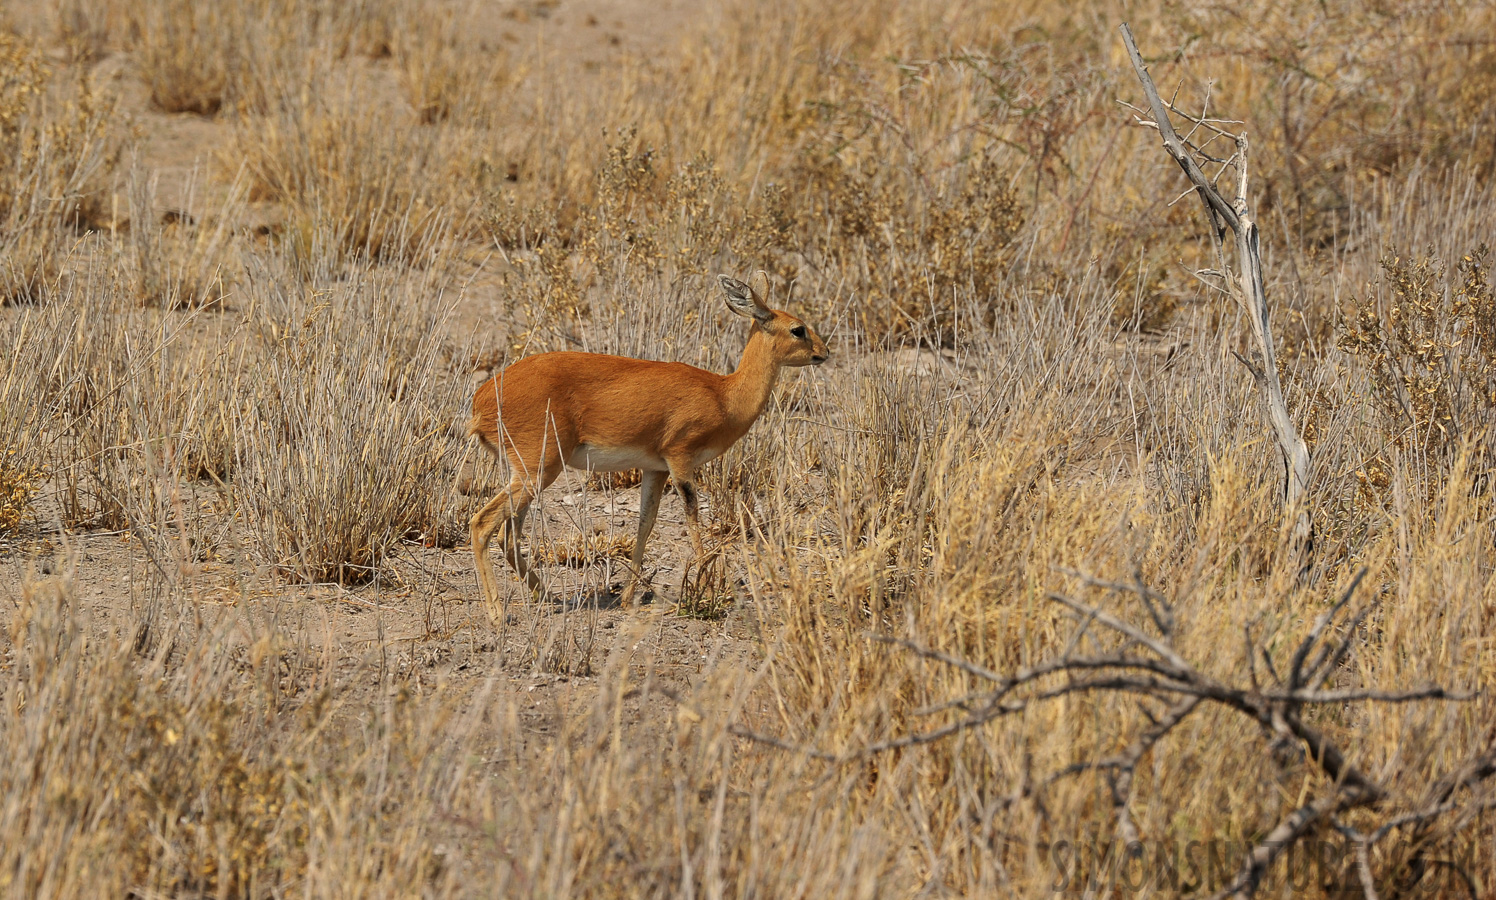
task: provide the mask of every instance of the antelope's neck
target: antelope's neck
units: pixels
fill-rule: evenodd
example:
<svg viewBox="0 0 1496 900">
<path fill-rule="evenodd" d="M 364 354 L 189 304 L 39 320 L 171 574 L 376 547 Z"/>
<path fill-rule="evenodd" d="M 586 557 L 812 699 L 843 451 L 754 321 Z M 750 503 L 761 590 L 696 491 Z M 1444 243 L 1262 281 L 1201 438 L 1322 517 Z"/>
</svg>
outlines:
<svg viewBox="0 0 1496 900">
<path fill-rule="evenodd" d="M 744 351 L 736 371 L 725 378 L 727 411 L 732 422 L 743 433 L 757 419 L 769 401 L 778 378 L 780 366 L 770 353 L 769 340 L 761 331 L 755 328 Z"/>
</svg>

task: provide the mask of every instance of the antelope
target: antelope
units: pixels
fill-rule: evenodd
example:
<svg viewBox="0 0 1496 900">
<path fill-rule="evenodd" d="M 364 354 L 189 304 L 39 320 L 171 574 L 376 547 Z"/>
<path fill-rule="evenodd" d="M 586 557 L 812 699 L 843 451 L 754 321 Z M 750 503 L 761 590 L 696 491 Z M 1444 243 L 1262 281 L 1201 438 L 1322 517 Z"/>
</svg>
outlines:
<svg viewBox="0 0 1496 900">
<path fill-rule="evenodd" d="M 491 454 L 508 459 L 509 484 L 470 519 L 470 532 L 478 577 L 490 617 L 499 615 L 498 586 L 489 557 L 490 542 L 497 531 L 504 556 L 536 597 L 545 595 L 542 583 L 520 552 L 518 538 L 533 500 L 567 467 L 595 472 L 641 471 L 641 501 L 630 575 L 620 597 L 620 606 L 630 608 L 641 573 L 646 543 L 653 529 L 667 473 L 683 500 L 693 552 L 703 556 L 695 475 L 699 467 L 722 454 L 745 434 L 766 408 L 782 368 L 823 364 L 830 356 L 825 342 L 802 318 L 767 307 L 768 275 L 759 270 L 749 285 L 725 275 L 718 276 L 729 310 L 752 321 L 749 338 L 736 371 L 724 376 L 679 362 L 661 362 L 582 352 L 550 352 L 519 360 L 476 388 L 468 430 Z"/>
</svg>

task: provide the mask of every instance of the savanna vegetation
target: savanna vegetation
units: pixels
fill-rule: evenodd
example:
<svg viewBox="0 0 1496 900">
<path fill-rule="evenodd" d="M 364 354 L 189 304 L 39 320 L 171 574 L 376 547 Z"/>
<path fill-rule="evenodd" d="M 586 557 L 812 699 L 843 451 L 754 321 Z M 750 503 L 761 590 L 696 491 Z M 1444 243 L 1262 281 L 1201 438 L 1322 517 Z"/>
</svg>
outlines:
<svg viewBox="0 0 1496 900">
<path fill-rule="evenodd" d="M 437 0 L 60 0 L 0 28 L 0 774 L 0 890 L 9 896 L 813 897 L 1131 895 L 1485 896 L 1496 882 L 1493 515 L 1496 313 L 1490 269 L 1496 206 L 1496 8 L 1489 3 L 1351 2 L 1238 4 L 724 0 L 682 18 L 668 40 L 616 53 L 601 73 L 572 58 L 567 37 L 490 42 L 470 20 L 492 8 Z M 756 270 L 832 343 L 833 363 L 789 378 L 755 430 L 702 476 L 714 555 L 660 564 L 651 606 L 628 614 L 607 606 L 634 523 L 591 514 L 634 495 L 626 479 L 582 478 L 533 523 L 527 543 L 567 603 L 535 604 L 516 581 L 504 616 L 485 616 L 465 543 L 467 518 L 501 474 L 474 456 L 461 431 L 473 381 L 525 353 L 578 348 L 731 369 L 746 330 L 722 305 L 714 275 Z M 1305 493 L 1313 544 L 1290 540 L 1281 459 L 1257 390 L 1252 333 L 1188 183 L 1162 149 L 1117 31 L 1125 19 L 1173 106 L 1251 139 L 1250 183 L 1283 395 L 1313 460 Z M 146 145 L 169 113 L 214 135 L 189 173 L 152 167 Z M 504 5 L 506 22 L 563 21 L 570 0 Z M 1232 150 L 1181 118 L 1215 177 Z M 334 633 L 354 613 L 366 634 Z"/>
</svg>

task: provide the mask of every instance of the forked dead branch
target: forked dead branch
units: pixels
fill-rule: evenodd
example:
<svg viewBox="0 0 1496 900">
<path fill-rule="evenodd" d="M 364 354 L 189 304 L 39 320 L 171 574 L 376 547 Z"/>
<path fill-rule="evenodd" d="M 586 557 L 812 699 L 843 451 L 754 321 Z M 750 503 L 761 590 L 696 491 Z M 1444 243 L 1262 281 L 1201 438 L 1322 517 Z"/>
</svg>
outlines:
<svg viewBox="0 0 1496 900">
<path fill-rule="evenodd" d="M 1130 61 L 1147 97 L 1149 119 L 1137 118 L 1138 124 L 1158 130 L 1165 149 L 1184 172 L 1203 205 L 1219 270 L 1197 272 L 1197 276 L 1218 278 L 1243 307 L 1251 323 L 1259 357 L 1255 362 L 1237 355 L 1256 381 L 1285 465 L 1284 506 L 1285 520 L 1291 524 L 1290 545 L 1302 568 L 1309 564 L 1314 532 L 1306 498 L 1311 462 L 1308 448 L 1289 415 L 1279 377 L 1262 270 L 1258 228 L 1248 201 L 1248 139 L 1245 131 L 1231 133 L 1218 126 L 1227 122 L 1208 118 L 1204 110 L 1198 115 L 1185 114 L 1161 98 L 1127 24 L 1120 25 Z M 1229 203 L 1216 184 L 1229 168 L 1236 172 L 1236 194 Z M 1226 263 L 1222 245 L 1227 229 L 1234 233 L 1236 273 Z M 1224 159 L 1212 158 L 1205 150 L 1215 140 L 1229 141 L 1233 153 Z M 1171 122 L 1171 113 L 1192 124 L 1188 134 L 1181 138 Z M 1206 175 L 1201 160 L 1218 164 L 1215 176 Z M 1198 145 L 1192 137 L 1203 129 L 1210 137 Z"/>
<path fill-rule="evenodd" d="M 1041 776 L 1027 774 L 1006 799 L 1007 806 L 1028 800 L 1044 805 L 1044 792 L 1062 780 L 1097 771 L 1107 779 L 1116 838 L 1128 845 L 1141 839 L 1131 813 L 1135 775 L 1142 760 L 1196 712 L 1210 703 L 1248 717 L 1259 726 L 1268 753 L 1308 761 L 1324 775 L 1320 794 L 1293 806 L 1242 858 L 1235 874 L 1214 897 L 1252 897 L 1274 864 L 1300 840 L 1330 828 L 1344 835 L 1357 856 L 1367 861 L 1357 871 L 1366 897 L 1377 897 L 1368 849 L 1394 832 L 1401 832 L 1415 851 L 1407 866 L 1427 865 L 1425 842 L 1439 819 L 1484 808 L 1495 800 L 1489 781 L 1496 772 L 1496 747 L 1489 746 L 1459 763 L 1420 797 L 1403 796 L 1352 761 L 1360 748 L 1334 738 L 1304 718 L 1309 708 L 1344 708 L 1351 704 L 1473 700 L 1476 695 L 1431 684 L 1409 689 L 1329 686 L 1336 675 L 1347 671 L 1377 599 L 1368 601 L 1352 615 L 1345 615 L 1367 572 L 1358 571 L 1330 609 L 1318 617 L 1285 661 L 1250 624 L 1244 630 L 1247 683 L 1238 684 L 1207 675 L 1175 648 L 1179 630 L 1170 601 L 1135 577 L 1126 585 L 1067 570 L 1063 573 L 1090 587 L 1118 596 L 1133 595 L 1148 613 L 1148 623 L 1134 622 L 1064 593 L 1049 592 L 1046 599 L 1068 610 L 1075 623 L 1061 653 L 1041 663 L 1006 674 L 908 639 L 872 634 L 873 640 L 893 644 L 988 683 L 988 687 L 918 711 L 924 715 L 963 713 L 946 725 L 901 735 L 842 753 L 831 753 L 733 725 L 732 734 L 841 765 L 889 751 L 938 742 L 1059 698 L 1097 693 L 1134 695 L 1149 725 L 1125 739 L 1123 751 L 1075 763 Z M 1341 815 L 1356 809 L 1390 813 L 1374 830 L 1360 831 L 1341 821 Z"/>
</svg>

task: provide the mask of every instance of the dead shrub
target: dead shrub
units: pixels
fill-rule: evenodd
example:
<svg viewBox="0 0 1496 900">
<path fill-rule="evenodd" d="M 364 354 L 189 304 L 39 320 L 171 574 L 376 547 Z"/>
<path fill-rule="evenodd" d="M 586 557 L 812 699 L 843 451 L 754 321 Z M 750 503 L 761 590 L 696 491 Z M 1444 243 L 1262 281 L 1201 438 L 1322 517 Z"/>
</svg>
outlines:
<svg viewBox="0 0 1496 900">
<path fill-rule="evenodd" d="M 59 401 L 52 369 L 73 335 L 65 317 L 44 306 L 26 308 L 17 316 L 0 319 L 0 524 L 0 535 L 13 534 L 20 530 L 32 512 L 31 501 L 43 489 L 50 431 L 59 412 Z"/>
<path fill-rule="evenodd" d="M 25 585 L 6 634 L 11 662 L 0 675 L 0 694 L 8 711 L 0 745 L 9 757 L 33 760 L 33 766 L 10 766 L 1 772 L 0 853 L 8 888 L 34 896 L 65 896 L 105 889 L 112 893 L 206 894 L 243 898 L 271 897 L 285 886 L 327 879 L 328 891 L 354 877 L 401 894 L 432 886 L 442 872 L 434 833 L 390 823 L 386 815 L 410 802 L 397 785 L 382 786 L 381 773 L 389 762 L 413 763 L 447 756 L 437 748 L 443 717 L 414 719 L 408 692 L 368 707 L 368 729 L 340 721 L 341 703 L 300 683 L 307 667 L 273 629 L 236 642 L 222 623 L 195 623 L 184 595 L 165 594 L 161 651 L 143 654 L 128 634 L 91 634 L 92 621 L 65 577 Z M 284 718 L 336 749 L 315 763 L 303 756 L 305 745 L 275 724 Z M 361 860 L 336 874 L 320 868 L 329 855 Z M 435 768 L 406 785 L 435 785 Z M 349 820 L 351 800 L 361 809 Z"/>
<path fill-rule="evenodd" d="M 235 82 L 244 63 L 241 41 L 249 28 L 248 2 L 198 3 L 187 0 L 146 0 L 132 9 L 133 53 L 154 105 L 166 112 L 210 116 L 234 101 Z"/>
<path fill-rule="evenodd" d="M 200 324 L 192 318 L 141 306 L 128 291 L 115 291 L 108 272 L 95 270 L 71 285 L 68 294 L 45 307 L 66 336 L 44 368 L 47 378 L 36 398 L 52 411 L 47 445 L 50 481 L 47 487 L 63 527 L 128 531 L 155 561 L 158 575 L 174 581 L 178 574 L 173 562 L 214 559 L 223 543 L 227 524 L 217 517 L 226 510 L 221 486 L 213 480 L 227 477 L 231 455 L 226 422 L 240 400 L 237 370 L 243 355 L 230 326 L 219 333 L 211 344 L 192 345 L 184 336 Z"/>
<path fill-rule="evenodd" d="M 506 61 L 503 49 L 481 50 L 466 45 L 462 39 L 463 21 L 452 9 L 426 3 L 419 3 L 408 6 L 395 28 L 393 53 L 399 69 L 400 85 L 419 123 L 429 125 L 457 118 L 466 124 L 481 124 L 494 108 L 489 98 L 506 89 L 503 76 Z"/>
<path fill-rule="evenodd" d="M 116 25 L 116 10 L 113 0 L 59 0 L 51 9 L 53 29 L 69 61 L 75 64 L 88 64 L 102 58 L 107 51 L 110 37 Z"/>
<path fill-rule="evenodd" d="M 391 129 L 364 114 L 352 79 L 329 75 L 311 92 L 298 85 L 283 85 L 268 115 L 244 117 L 237 125 L 237 152 L 231 161 L 248 169 L 251 201 L 280 201 L 290 209 L 285 241 L 303 257 L 310 258 L 313 240 L 350 256 L 411 261 L 424 260 L 428 242 L 450 230 L 460 230 L 473 202 L 457 195 L 458 183 L 442 176 L 443 168 L 462 165 L 447 155 L 448 146 L 437 133 Z"/>
</svg>

